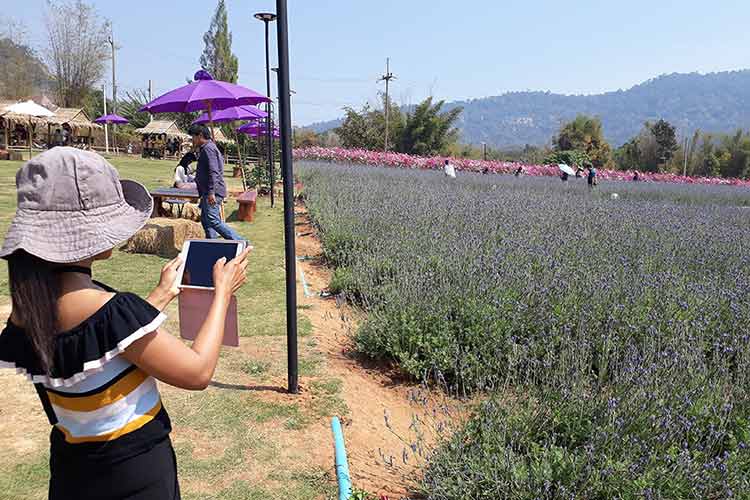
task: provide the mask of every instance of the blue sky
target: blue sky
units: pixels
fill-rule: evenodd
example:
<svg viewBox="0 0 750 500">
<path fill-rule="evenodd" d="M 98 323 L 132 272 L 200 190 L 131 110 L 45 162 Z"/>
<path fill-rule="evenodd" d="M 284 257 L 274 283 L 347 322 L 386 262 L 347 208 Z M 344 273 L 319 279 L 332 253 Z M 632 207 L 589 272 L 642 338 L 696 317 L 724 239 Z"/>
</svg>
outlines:
<svg viewBox="0 0 750 500">
<path fill-rule="evenodd" d="M 299 125 L 339 117 L 342 106 L 374 101 L 383 86 L 376 81 L 385 69 L 385 57 L 391 57 L 391 71 L 398 77 L 392 84 L 392 95 L 399 103 L 415 103 L 429 95 L 452 100 L 482 97 L 517 90 L 544 90 L 572 94 L 624 89 L 658 75 L 673 72 L 712 72 L 750 67 L 750 2 L 737 0 L 702 1 L 636 0 L 625 1 L 485 0 L 288 0 L 290 31 L 293 121 Z M 183 83 L 197 69 L 203 38 L 215 6 L 214 0 L 148 1 L 93 0 L 100 13 L 112 20 L 120 49 L 118 53 L 118 88 L 146 88 L 148 79 L 153 79 L 156 95 Z M 240 82 L 261 92 L 265 87 L 263 40 L 263 24 L 252 17 L 254 12 L 274 10 L 274 0 L 226 0 L 234 51 L 239 58 Z M 3 0 L 3 12 L 28 26 L 31 45 L 40 46 L 45 41 L 42 17 L 45 0 Z M 275 66 L 275 44 L 272 40 L 272 61 Z"/>
</svg>

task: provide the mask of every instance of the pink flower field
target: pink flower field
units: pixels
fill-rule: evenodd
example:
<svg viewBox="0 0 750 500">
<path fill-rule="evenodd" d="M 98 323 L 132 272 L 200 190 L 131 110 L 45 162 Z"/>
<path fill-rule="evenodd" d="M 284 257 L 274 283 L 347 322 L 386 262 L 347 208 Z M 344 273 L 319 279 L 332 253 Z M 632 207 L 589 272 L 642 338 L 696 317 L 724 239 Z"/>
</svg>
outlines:
<svg viewBox="0 0 750 500">
<path fill-rule="evenodd" d="M 439 156 L 429 157 L 414 156 L 401 153 L 338 148 L 309 147 L 293 150 L 294 159 L 326 161 L 341 163 L 383 166 L 398 168 L 433 170 L 441 169 L 447 158 L 453 163 L 457 171 L 481 173 L 486 167 L 490 173 L 501 174 L 512 174 L 521 164 L 516 162 L 494 161 L 487 161 Z M 639 172 L 640 180 L 648 182 L 663 182 L 685 184 L 729 185 L 740 186 L 750 186 L 750 180 L 733 179 L 713 177 L 694 177 L 677 175 L 669 173 L 653 173 Z M 559 169 L 552 165 L 524 165 L 524 175 L 537 176 L 559 176 Z M 599 169 L 596 176 L 601 180 L 631 181 L 635 171 L 620 171 Z"/>
</svg>

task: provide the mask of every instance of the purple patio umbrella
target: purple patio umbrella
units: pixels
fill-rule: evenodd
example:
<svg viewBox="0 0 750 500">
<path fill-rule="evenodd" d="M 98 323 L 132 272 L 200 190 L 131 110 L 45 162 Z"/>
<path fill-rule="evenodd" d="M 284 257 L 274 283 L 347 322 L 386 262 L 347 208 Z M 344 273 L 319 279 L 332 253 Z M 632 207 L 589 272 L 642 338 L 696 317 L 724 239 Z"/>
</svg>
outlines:
<svg viewBox="0 0 750 500">
<path fill-rule="evenodd" d="M 130 122 L 127 119 L 119 115 L 115 114 L 107 114 L 95 119 L 93 123 L 104 124 L 126 124 Z"/>
<path fill-rule="evenodd" d="M 254 105 L 264 102 L 270 102 L 269 98 L 257 92 L 242 86 L 214 79 L 206 70 L 200 70 L 195 73 L 193 82 L 162 95 L 142 107 L 139 111 L 153 113 L 178 112 L 190 112 L 206 110 L 213 135 L 212 116 L 212 111 L 245 105 Z"/>
<path fill-rule="evenodd" d="M 94 120 L 94 123 L 103 124 L 106 126 L 108 124 L 125 124 L 129 123 L 127 119 L 119 115 L 113 113 L 105 115 L 99 117 Z M 113 130 L 113 144 L 116 153 L 117 151 L 116 138 Z M 107 153 L 109 153 L 109 147 L 107 143 Z M 105 139 L 106 137 L 106 129 L 105 131 Z"/>
<path fill-rule="evenodd" d="M 252 137 L 256 137 L 265 135 L 267 131 L 267 126 L 259 126 L 257 122 L 250 122 L 236 129 L 237 131 L 245 134 Z M 274 127 L 272 131 L 274 137 L 277 138 L 279 137 L 279 128 Z"/>
<path fill-rule="evenodd" d="M 221 122 L 241 121 L 262 119 L 266 117 L 267 113 L 253 106 L 234 106 L 236 107 L 227 108 L 213 113 L 212 117 L 212 121 L 216 123 Z M 211 121 L 207 113 L 204 113 L 191 123 L 197 124 L 208 123 Z"/>
</svg>

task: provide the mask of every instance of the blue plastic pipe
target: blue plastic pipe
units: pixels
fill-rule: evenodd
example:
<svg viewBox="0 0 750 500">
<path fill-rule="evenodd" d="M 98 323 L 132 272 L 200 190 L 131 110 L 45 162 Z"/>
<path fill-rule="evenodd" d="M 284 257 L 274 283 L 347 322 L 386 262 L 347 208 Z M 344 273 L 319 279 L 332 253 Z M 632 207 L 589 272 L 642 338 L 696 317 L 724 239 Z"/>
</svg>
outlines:
<svg viewBox="0 0 750 500">
<path fill-rule="evenodd" d="M 339 493 L 339 500 L 347 500 L 350 498 L 352 491 L 344 439 L 341 424 L 338 417 L 333 417 L 331 425 L 334 439 L 335 459 L 335 464 Z"/>
<path fill-rule="evenodd" d="M 297 269 L 299 269 L 301 281 L 303 286 L 303 292 L 306 297 L 310 297 L 312 295 L 307 284 L 303 270 L 301 266 Z M 297 260 L 299 261 L 303 260 L 299 257 L 297 257 Z"/>
</svg>

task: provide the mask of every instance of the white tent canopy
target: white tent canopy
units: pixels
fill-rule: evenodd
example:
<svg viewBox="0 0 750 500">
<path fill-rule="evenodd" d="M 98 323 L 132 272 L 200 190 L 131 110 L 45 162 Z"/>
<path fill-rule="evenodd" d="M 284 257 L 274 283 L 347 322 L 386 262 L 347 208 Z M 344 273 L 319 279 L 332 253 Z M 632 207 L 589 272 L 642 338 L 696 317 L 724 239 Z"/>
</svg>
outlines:
<svg viewBox="0 0 750 500">
<path fill-rule="evenodd" d="M 28 101 L 17 103 L 4 108 L 3 112 L 14 113 L 20 115 L 24 115 L 32 117 L 50 117 L 55 115 L 54 113 L 46 108 L 35 103 L 34 101 L 28 100 Z"/>
</svg>

